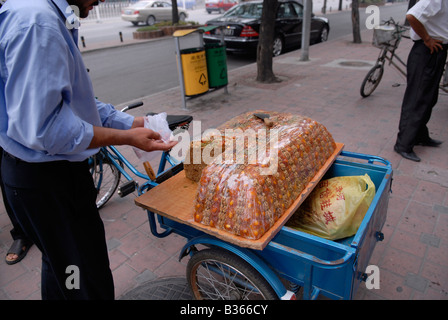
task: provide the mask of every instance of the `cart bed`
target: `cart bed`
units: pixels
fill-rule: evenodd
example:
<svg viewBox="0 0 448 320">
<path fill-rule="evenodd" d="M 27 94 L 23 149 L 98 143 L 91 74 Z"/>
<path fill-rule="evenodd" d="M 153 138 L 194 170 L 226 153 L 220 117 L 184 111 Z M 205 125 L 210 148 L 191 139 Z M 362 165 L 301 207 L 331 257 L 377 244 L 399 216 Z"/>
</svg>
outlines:
<svg viewBox="0 0 448 320">
<path fill-rule="evenodd" d="M 158 235 L 152 228 L 153 234 L 164 237 L 173 231 L 187 238 L 188 242 L 184 249 L 204 240 L 204 234 L 216 236 L 218 241 L 212 241 L 216 245 L 221 245 L 237 254 L 256 256 L 254 263 L 258 261 L 262 263 L 253 265 L 268 281 L 272 280 L 262 265 L 267 266 L 280 278 L 303 287 L 303 299 L 315 299 L 321 294 L 334 299 L 352 299 L 360 283 L 365 277 L 365 272 L 377 241 L 382 240 L 381 231 L 386 219 L 392 176 L 392 168 L 389 162 L 379 157 L 342 151 L 316 178 L 314 182 L 338 176 L 369 175 L 375 185 L 376 194 L 355 236 L 336 241 L 328 240 L 284 226 L 286 219 L 279 224 L 273 233 L 266 239 L 261 238 L 254 251 L 247 243 L 255 243 L 251 240 L 242 240 L 235 236 L 217 234 L 194 222 L 191 216 L 191 208 L 196 192 L 197 185 L 189 180 L 181 173 L 136 199 L 138 205 L 148 210 L 151 229 L 155 224 L 154 213 L 158 214 L 159 225 L 168 231 Z M 160 189 L 162 185 L 168 186 L 168 190 Z M 171 212 L 178 212 L 178 215 L 166 214 Z M 271 284 L 279 284 L 275 279 Z M 298 201 L 298 207 L 302 201 Z M 285 214 L 286 218 L 291 214 Z"/>
</svg>

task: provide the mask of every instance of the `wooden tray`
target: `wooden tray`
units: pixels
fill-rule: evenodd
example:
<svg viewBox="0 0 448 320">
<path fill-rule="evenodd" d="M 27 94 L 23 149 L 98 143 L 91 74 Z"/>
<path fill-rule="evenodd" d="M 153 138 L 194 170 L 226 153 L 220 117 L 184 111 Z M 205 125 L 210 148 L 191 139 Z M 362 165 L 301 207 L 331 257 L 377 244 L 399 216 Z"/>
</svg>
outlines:
<svg viewBox="0 0 448 320">
<path fill-rule="evenodd" d="M 309 183 L 303 191 L 277 222 L 260 238 L 256 240 L 247 239 L 240 237 L 219 229 L 201 224 L 194 221 L 192 211 L 197 192 L 197 184 L 185 177 L 184 170 L 135 199 L 136 205 L 155 213 L 166 217 L 177 222 L 188 225 L 220 239 L 239 246 L 259 250 L 263 250 L 269 242 L 277 233 L 302 203 L 311 192 L 330 167 L 342 150 L 344 145 L 341 143 L 336 143 L 336 149 L 332 155 Z"/>
</svg>

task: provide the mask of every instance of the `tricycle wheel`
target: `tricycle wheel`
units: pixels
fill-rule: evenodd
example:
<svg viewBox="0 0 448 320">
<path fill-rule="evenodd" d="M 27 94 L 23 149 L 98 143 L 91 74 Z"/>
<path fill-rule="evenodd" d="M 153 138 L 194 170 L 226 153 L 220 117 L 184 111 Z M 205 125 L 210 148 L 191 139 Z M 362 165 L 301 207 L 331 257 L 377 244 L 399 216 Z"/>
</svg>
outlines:
<svg viewBox="0 0 448 320">
<path fill-rule="evenodd" d="M 187 265 L 187 279 L 195 299 L 201 300 L 205 299 L 216 300 L 277 300 L 278 296 L 266 280 L 250 265 L 245 261 L 236 255 L 228 251 L 221 249 L 213 248 L 199 251 L 192 256 Z"/>
</svg>

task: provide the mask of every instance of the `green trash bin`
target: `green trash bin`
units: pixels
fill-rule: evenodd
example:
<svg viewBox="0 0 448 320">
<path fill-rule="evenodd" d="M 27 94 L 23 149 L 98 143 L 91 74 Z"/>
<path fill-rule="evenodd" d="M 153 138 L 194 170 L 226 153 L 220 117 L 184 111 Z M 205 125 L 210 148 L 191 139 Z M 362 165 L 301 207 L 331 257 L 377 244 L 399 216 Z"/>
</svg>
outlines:
<svg viewBox="0 0 448 320">
<path fill-rule="evenodd" d="M 225 46 L 220 43 L 210 43 L 205 45 L 206 57 L 207 67 L 209 86 L 211 88 L 215 88 L 224 86 L 228 84 L 227 67 L 226 54 L 226 50 Z"/>
</svg>

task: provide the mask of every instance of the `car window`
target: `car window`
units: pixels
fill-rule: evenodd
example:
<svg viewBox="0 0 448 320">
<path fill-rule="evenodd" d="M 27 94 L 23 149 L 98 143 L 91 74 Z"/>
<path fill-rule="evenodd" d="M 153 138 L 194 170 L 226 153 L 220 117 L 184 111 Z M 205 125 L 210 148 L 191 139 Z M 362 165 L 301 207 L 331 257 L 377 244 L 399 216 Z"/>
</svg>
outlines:
<svg viewBox="0 0 448 320">
<path fill-rule="evenodd" d="M 242 5 L 234 7 L 232 7 L 224 16 L 229 17 L 233 17 L 252 18 L 259 18 L 261 17 L 262 9 L 262 4 L 244 4 Z"/>
<path fill-rule="evenodd" d="M 143 8 L 147 6 L 147 5 L 151 3 L 149 2 L 138 2 L 134 4 L 133 7 L 136 8 Z"/>
<path fill-rule="evenodd" d="M 293 9 L 289 3 L 281 3 L 277 12 L 277 18 L 297 18 L 297 16 L 295 10 Z"/>
<path fill-rule="evenodd" d="M 162 5 L 162 7 L 166 7 L 167 8 L 173 6 L 169 3 L 163 2 L 161 3 Z"/>
<path fill-rule="evenodd" d="M 297 3 L 293 2 L 292 4 L 295 10 L 295 11 L 299 18 L 302 18 L 303 16 L 303 7 L 301 6 Z"/>
</svg>

